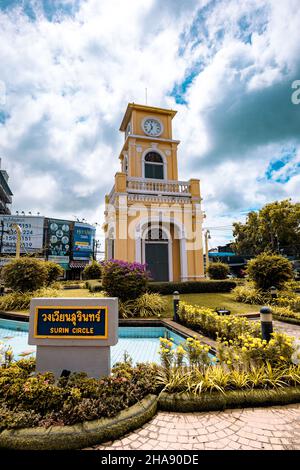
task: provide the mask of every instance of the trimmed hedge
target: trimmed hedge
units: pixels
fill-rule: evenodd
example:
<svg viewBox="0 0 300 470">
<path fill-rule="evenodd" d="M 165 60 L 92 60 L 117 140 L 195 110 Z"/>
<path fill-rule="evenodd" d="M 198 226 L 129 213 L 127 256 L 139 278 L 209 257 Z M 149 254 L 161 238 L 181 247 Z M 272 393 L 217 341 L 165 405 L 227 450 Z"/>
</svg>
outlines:
<svg viewBox="0 0 300 470">
<path fill-rule="evenodd" d="M 214 411 L 231 408 L 260 407 L 291 404 L 300 402 L 300 387 L 282 387 L 282 388 L 267 390 L 261 389 L 226 391 L 226 393 L 214 392 L 209 392 L 196 396 L 188 394 L 171 394 L 164 392 L 159 395 L 159 409 L 164 411 L 183 412 Z"/>
<path fill-rule="evenodd" d="M 86 288 L 91 292 L 99 292 L 103 290 L 102 283 L 96 280 L 89 280 L 85 282 L 85 284 Z"/>
<path fill-rule="evenodd" d="M 190 281 L 177 283 L 175 282 L 154 282 L 149 283 L 147 288 L 148 292 L 159 293 L 163 295 L 168 295 L 173 294 L 174 291 L 178 291 L 180 294 L 199 293 L 227 293 L 232 291 L 236 286 L 236 282 L 229 280 L 208 280 L 206 281 Z"/>
<path fill-rule="evenodd" d="M 273 312 L 273 319 L 286 323 L 294 324 L 295 325 L 300 325 L 300 320 L 292 317 L 287 317 L 282 315 L 278 315 Z"/>
</svg>

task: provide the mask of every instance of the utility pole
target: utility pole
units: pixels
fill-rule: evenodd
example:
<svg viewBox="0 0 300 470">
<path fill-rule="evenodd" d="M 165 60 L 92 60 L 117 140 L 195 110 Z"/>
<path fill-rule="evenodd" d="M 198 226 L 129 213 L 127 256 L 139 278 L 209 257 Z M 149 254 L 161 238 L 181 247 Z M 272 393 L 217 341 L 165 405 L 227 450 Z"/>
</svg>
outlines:
<svg viewBox="0 0 300 470">
<path fill-rule="evenodd" d="M 206 230 L 204 235 L 205 237 L 205 259 L 206 263 L 205 268 L 205 277 L 208 278 L 208 272 L 209 262 L 208 245 L 208 241 L 211 237 L 210 235 L 210 231 L 208 230 Z"/>
<path fill-rule="evenodd" d="M 99 240 L 95 240 L 94 238 L 93 247 L 93 258 L 96 262 L 97 260 L 97 256 L 98 250 Z"/>
</svg>

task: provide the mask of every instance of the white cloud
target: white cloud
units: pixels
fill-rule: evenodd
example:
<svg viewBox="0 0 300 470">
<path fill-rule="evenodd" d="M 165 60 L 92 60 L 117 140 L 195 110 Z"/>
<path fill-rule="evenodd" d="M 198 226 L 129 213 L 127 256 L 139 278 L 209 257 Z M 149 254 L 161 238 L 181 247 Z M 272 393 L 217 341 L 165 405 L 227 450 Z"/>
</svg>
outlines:
<svg viewBox="0 0 300 470">
<path fill-rule="evenodd" d="M 179 158 L 180 178 L 200 177 L 208 223 L 226 226 L 249 208 L 257 207 L 277 197 L 297 197 L 298 175 L 294 175 L 287 184 L 260 181 L 270 162 L 288 142 L 298 147 L 299 137 L 295 131 L 299 113 L 285 105 L 284 84 L 300 69 L 298 56 L 300 21 L 299 2 L 295 0 L 280 2 L 276 0 L 179 1 L 131 0 L 129 4 L 121 0 L 88 0 L 82 3 L 75 15 L 62 17 L 56 22 L 49 22 L 40 11 L 36 21 L 32 21 L 19 9 L 0 14 L 0 59 L 1 63 L 0 78 L 6 85 L 6 102 L 0 109 L 10 116 L 0 128 L 0 151 L 15 195 L 14 208 L 20 210 L 35 210 L 49 215 L 70 217 L 76 215 L 94 222 L 102 218 L 104 194 L 111 189 L 114 174 L 119 168 L 118 155 L 123 139 L 117 130 L 128 102 L 145 102 L 145 90 L 147 86 L 149 104 L 174 108 L 179 111 L 174 121 L 174 137 L 180 139 Z M 170 91 L 193 73 L 185 96 L 186 104 L 176 104 Z M 225 241 L 229 237 L 227 229 L 223 233 L 218 228 L 216 242 Z M 284 125 L 290 118 L 290 126 Z"/>
</svg>

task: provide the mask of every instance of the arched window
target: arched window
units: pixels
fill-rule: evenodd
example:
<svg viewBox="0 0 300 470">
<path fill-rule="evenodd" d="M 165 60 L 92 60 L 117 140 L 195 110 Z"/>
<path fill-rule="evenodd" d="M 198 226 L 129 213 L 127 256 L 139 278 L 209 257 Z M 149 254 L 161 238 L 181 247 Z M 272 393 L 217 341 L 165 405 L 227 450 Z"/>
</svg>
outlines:
<svg viewBox="0 0 300 470">
<path fill-rule="evenodd" d="M 145 157 L 144 159 L 145 163 L 144 162 L 145 168 L 145 178 L 162 179 L 164 179 L 164 167 L 163 160 L 160 154 L 156 152 L 148 152 Z"/>
<path fill-rule="evenodd" d="M 146 238 L 146 241 L 168 241 L 168 238 L 166 234 L 161 228 L 155 227 L 149 227 Z"/>
</svg>

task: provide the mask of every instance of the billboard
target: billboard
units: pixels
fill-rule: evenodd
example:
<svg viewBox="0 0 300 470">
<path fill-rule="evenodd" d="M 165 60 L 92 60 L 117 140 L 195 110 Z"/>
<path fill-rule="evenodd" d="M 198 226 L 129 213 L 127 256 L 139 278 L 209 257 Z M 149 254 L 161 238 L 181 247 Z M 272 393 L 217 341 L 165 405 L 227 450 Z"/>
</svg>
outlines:
<svg viewBox="0 0 300 470">
<path fill-rule="evenodd" d="M 2 240 L 1 253 L 14 254 L 16 251 L 16 241 L 17 237 L 15 229 L 11 225 L 16 224 L 20 226 L 22 232 L 21 239 L 21 253 L 32 253 L 43 249 L 44 225 L 44 217 L 36 216 L 0 215 L 0 234 L 2 238 L 2 229 L 3 231 L 3 236 Z"/>
<path fill-rule="evenodd" d="M 76 222 L 74 225 L 73 238 L 73 260 L 87 260 L 91 258 L 93 254 L 93 250 L 95 235 L 95 228 L 86 224 Z"/>
<path fill-rule="evenodd" d="M 55 262 L 65 264 L 69 262 L 70 246 L 70 234 L 72 227 L 72 222 L 56 219 L 48 219 L 48 259 Z"/>
</svg>

